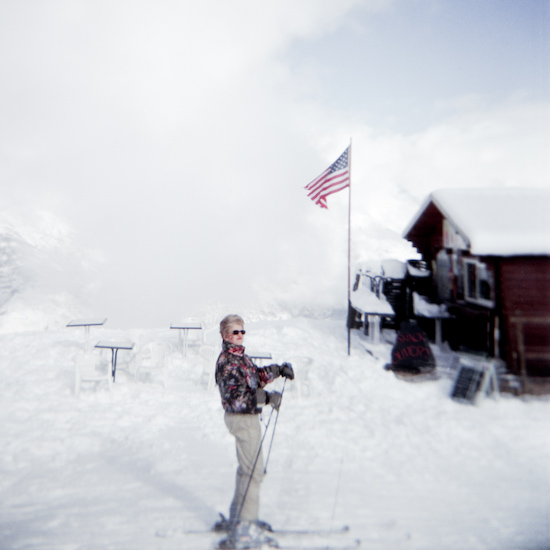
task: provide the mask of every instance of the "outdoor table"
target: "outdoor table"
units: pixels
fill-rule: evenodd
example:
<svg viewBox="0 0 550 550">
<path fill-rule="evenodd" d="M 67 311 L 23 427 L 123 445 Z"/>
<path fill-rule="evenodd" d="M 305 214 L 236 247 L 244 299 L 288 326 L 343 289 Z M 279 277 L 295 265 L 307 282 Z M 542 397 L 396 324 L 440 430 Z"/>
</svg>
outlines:
<svg viewBox="0 0 550 550">
<path fill-rule="evenodd" d="M 446 310 L 445 306 L 430 303 L 426 298 L 413 292 L 413 304 L 414 312 L 417 317 L 432 318 L 435 322 L 435 345 L 441 347 L 443 343 L 442 338 L 442 320 L 446 319 L 450 319 L 453 317 Z"/>
<path fill-rule="evenodd" d="M 85 350 L 88 351 L 90 350 L 90 338 L 89 340 L 91 326 L 102 326 L 107 320 L 107 318 L 95 318 L 91 319 L 78 319 L 70 321 L 66 326 L 69 327 L 85 327 Z"/>
<path fill-rule="evenodd" d="M 366 319 L 364 330 L 365 334 L 368 330 L 369 341 L 373 344 L 380 344 L 381 325 L 382 317 L 395 317 L 395 313 L 366 312 L 362 312 Z"/>
<path fill-rule="evenodd" d="M 377 297 L 376 294 L 366 288 L 363 287 L 353 292 L 350 299 L 352 307 L 358 311 L 363 315 L 365 320 L 364 325 L 365 334 L 368 330 L 369 339 L 372 344 L 380 344 L 381 321 L 382 317 L 395 317 L 394 310 L 387 300 Z"/>
<path fill-rule="evenodd" d="M 272 358 L 272 354 L 268 352 L 253 352 L 248 354 L 247 354 L 249 358 L 257 360 L 257 362 L 258 366 L 262 366 L 263 362 L 263 360 L 271 360 Z"/>
<path fill-rule="evenodd" d="M 135 344 L 131 342 L 118 342 L 104 341 L 100 341 L 94 346 L 97 348 L 107 349 L 111 349 L 112 355 L 112 369 L 113 383 L 115 380 L 116 370 L 117 354 L 120 349 L 127 350 L 132 350 Z"/>
<path fill-rule="evenodd" d="M 435 346 L 441 347 L 443 343 L 442 338 L 442 320 L 451 318 L 452 315 L 446 314 L 445 315 L 435 316 L 424 316 L 428 318 L 434 319 L 435 323 Z"/>
<path fill-rule="evenodd" d="M 191 322 L 173 323 L 171 324 L 170 329 L 179 329 L 179 346 L 184 358 L 186 357 L 187 346 L 188 340 L 188 334 L 189 330 L 202 330 L 202 324 L 199 322 L 189 321 Z"/>
</svg>

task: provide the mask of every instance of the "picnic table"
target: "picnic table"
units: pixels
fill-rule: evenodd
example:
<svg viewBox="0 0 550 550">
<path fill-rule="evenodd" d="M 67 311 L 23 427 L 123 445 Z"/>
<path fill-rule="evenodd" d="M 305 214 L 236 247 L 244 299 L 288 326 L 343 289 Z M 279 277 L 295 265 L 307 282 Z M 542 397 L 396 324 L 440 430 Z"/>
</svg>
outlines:
<svg viewBox="0 0 550 550">
<path fill-rule="evenodd" d="M 184 358 L 186 357 L 187 346 L 188 342 L 188 336 L 189 330 L 202 330 L 203 326 L 199 321 L 186 321 L 178 323 L 172 323 L 169 328 L 179 330 L 179 346 Z"/>
<path fill-rule="evenodd" d="M 365 320 L 364 326 L 365 334 L 368 330 L 369 340 L 374 344 L 380 343 L 380 326 L 382 317 L 394 317 L 395 313 L 391 305 L 386 299 L 382 299 L 369 289 L 365 287 L 361 287 L 356 291 L 352 292 L 350 300 L 352 307 L 363 315 Z"/>
<path fill-rule="evenodd" d="M 428 301 L 426 297 L 422 296 L 415 292 L 413 292 L 413 306 L 415 315 L 419 317 L 432 318 L 435 322 L 435 345 L 441 347 L 443 343 L 442 336 L 442 321 L 445 319 L 451 319 L 452 317 L 448 312 L 444 304 L 434 304 Z"/>
<path fill-rule="evenodd" d="M 85 350 L 88 351 L 90 350 L 90 326 L 102 326 L 107 320 L 107 318 L 91 318 L 89 319 L 76 319 L 69 322 L 66 326 L 69 327 L 85 327 Z"/>
<path fill-rule="evenodd" d="M 135 344 L 131 342 L 121 342 L 103 341 L 99 341 L 95 346 L 96 348 L 105 349 L 111 349 L 112 357 L 112 372 L 113 382 L 115 381 L 117 356 L 120 349 L 127 350 L 132 350 Z"/>
</svg>

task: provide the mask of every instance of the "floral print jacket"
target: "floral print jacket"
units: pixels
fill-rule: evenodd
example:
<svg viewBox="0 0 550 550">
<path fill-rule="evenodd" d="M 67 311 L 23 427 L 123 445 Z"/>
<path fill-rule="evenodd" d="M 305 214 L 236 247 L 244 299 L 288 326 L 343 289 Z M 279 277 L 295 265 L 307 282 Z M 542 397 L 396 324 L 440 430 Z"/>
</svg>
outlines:
<svg viewBox="0 0 550 550">
<path fill-rule="evenodd" d="M 257 414 L 262 411 L 258 406 L 256 392 L 275 379 L 271 366 L 263 367 L 257 367 L 245 353 L 245 348 L 240 345 L 234 345 L 224 340 L 221 353 L 218 358 L 216 366 L 216 382 L 219 387 L 223 408 L 228 413 Z"/>
</svg>

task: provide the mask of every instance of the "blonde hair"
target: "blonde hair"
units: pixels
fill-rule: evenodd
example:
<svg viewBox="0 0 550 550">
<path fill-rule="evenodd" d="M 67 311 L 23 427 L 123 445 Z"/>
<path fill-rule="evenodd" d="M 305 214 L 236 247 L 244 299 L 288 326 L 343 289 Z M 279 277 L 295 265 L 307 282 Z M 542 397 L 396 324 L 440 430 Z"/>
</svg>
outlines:
<svg viewBox="0 0 550 550">
<path fill-rule="evenodd" d="M 244 327 L 244 320 L 238 315 L 234 314 L 230 314 L 223 318 L 220 324 L 220 333 L 223 339 L 227 335 L 228 329 L 231 325 L 238 324 Z"/>
</svg>

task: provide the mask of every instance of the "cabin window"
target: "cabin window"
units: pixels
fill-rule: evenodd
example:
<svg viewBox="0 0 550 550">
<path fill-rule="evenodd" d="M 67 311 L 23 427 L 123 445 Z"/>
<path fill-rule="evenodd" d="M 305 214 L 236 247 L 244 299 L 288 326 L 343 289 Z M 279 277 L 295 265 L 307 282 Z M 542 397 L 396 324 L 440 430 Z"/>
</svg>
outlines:
<svg viewBox="0 0 550 550">
<path fill-rule="evenodd" d="M 487 265 L 477 260 L 464 259 L 464 282 L 465 300 L 472 302 L 488 307 L 494 307 L 494 277 L 492 271 L 488 269 Z"/>
</svg>

